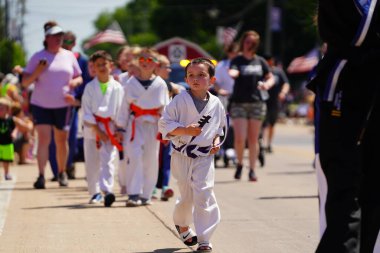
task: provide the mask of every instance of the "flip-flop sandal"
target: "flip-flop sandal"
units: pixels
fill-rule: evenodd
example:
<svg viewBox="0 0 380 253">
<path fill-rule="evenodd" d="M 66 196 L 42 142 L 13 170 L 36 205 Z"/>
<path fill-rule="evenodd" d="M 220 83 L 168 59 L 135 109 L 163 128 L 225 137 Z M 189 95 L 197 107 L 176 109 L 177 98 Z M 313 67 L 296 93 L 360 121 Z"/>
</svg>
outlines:
<svg viewBox="0 0 380 253">
<path fill-rule="evenodd" d="M 199 253 L 208 253 L 212 252 L 212 245 L 209 243 L 205 242 L 201 242 L 201 244 L 200 242 L 196 252 Z"/>
<path fill-rule="evenodd" d="M 183 242 L 184 244 L 188 246 L 192 246 L 196 244 L 197 244 L 197 236 L 193 230 L 189 227 L 187 231 L 181 233 L 180 231 L 180 227 L 176 225 L 177 226 L 175 226 L 179 234 L 180 238 Z M 187 240 L 192 239 L 190 242 Z"/>
</svg>

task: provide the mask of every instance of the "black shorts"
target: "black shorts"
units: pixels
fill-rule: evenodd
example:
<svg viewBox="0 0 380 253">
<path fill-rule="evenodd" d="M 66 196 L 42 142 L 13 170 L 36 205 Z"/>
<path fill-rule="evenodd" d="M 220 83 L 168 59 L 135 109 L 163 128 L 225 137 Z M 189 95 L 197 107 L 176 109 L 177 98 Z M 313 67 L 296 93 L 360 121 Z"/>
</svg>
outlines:
<svg viewBox="0 0 380 253">
<path fill-rule="evenodd" d="M 264 124 L 266 126 L 271 125 L 269 126 L 274 126 L 277 121 L 279 113 L 279 109 L 275 107 L 270 107 L 272 108 L 267 107 L 267 112 L 265 117 Z"/>
<path fill-rule="evenodd" d="M 69 131 L 72 114 L 72 107 L 54 108 L 44 108 L 39 106 L 33 105 L 32 104 L 32 108 L 33 120 L 35 125 L 51 125 L 55 127 L 60 130 L 62 130 Z"/>
</svg>

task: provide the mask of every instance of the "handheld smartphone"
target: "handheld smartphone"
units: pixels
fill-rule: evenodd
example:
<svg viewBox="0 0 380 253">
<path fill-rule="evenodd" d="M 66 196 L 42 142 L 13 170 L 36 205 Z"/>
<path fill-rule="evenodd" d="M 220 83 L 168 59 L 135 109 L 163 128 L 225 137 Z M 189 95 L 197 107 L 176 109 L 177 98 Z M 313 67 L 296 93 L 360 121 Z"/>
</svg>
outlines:
<svg viewBox="0 0 380 253">
<path fill-rule="evenodd" d="M 42 59 L 38 62 L 42 65 L 46 65 L 47 63 L 47 59 L 44 58 Z"/>
</svg>

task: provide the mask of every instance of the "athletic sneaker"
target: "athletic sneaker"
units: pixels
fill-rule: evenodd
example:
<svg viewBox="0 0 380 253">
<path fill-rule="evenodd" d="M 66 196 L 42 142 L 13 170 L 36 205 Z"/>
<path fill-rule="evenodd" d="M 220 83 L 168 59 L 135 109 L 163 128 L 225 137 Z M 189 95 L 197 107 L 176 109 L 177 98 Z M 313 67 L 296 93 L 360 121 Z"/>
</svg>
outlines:
<svg viewBox="0 0 380 253">
<path fill-rule="evenodd" d="M 236 168 L 236 171 L 234 177 L 236 179 L 241 179 L 241 177 L 243 166 L 239 164 L 238 164 Z"/>
<path fill-rule="evenodd" d="M 76 165 L 72 164 L 70 166 L 66 168 L 66 172 L 69 180 L 72 180 L 76 178 L 75 175 L 75 166 Z"/>
<path fill-rule="evenodd" d="M 89 204 L 95 204 L 99 203 L 103 201 L 103 197 L 102 197 L 101 193 L 97 193 L 93 195 L 89 202 Z"/>
<path fill-rule="evenodd" d="M 129 198 L 126 203 L 126 206 L 129 207 L 134 207 L 141 206 L 142 202 L 141 201 L 138 197 L 137 195 L 137 197 L 133 196 L 134 197 L 129 197 Z"/>
<path fill-rule="evenodd" d="M 68 186 L 68 182 L 66 173 L 64 172 L 60 172 L 58 178 L 59 186 L 63 187 L 67 187 Z"/>
<path fill-rule="evenodd" d="M 35 189 L 45 189 L 45 179 L 43 175 L 40 175 L 37 179 L 33 186 L 34 186 Z"/>
<path fill-rule="evenodd" d="M 151 199 L 140 198 L 142 199 L 139 201 L 141 201 L 141 205 L 145 206 L 150 205 L 152 205 L 152 203 Z"/>
<path fill-rule="evenodd" d="M 155 187 L 152 193 L 152 195 L 151 199 L 153 200 L 157 200 L 158 199 L 157 194 L 157 188 Z"/>
<path fill-rule="evenodd" d="M 104 206 L 107 207 L 112 207 L 110 206 L 114 203 L 112 202 L 115 202 L 115 195 L 113 193 L 109 192 L 108 194 L 107 192 L 104 198 Z"/>
<path fill-rule="evenodd" d="M 254 170 L 250 169 L 249 174 L 249 181 L 255 182 L 256 180 L 257 182 L 257 176 L 255 174 Z"/>
<path fill-rule="evenodd" d="M 54 176 L 49 180 L 52 182 L 57 182 L 58 180 L 58 176 Z"/>
<path fill-rule="evenodd" d="M 7 173 L 9 174 L 5 174 L 4 176 L 5 180 L 12 180 L 13 179 L 11 174 Z"/>
<path fill-rule="evenodd" d="M 169 199 L 169 198 L 173 197 L 174 193 L 174 192 L 171 188 L 167 187 L 166 187 L 164 188 L 163 188 L 161 196 L 161 200 L 164 201 L 168 201 Z"/>
</svg>

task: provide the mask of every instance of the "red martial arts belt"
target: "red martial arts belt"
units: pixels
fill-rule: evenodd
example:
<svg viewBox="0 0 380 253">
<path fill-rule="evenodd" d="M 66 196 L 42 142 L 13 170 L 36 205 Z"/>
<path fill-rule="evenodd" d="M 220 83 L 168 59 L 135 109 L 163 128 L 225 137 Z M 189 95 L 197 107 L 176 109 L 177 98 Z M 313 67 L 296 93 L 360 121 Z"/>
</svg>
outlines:
<svg viewBox="0 0 380 253">
<path fill-rule="evenodd" d="M 110 129 L 109 124 L 111 122 L 111 118 L 109 117 L 105 118 L 95 115 L 94 116 L 97 123 L 101 123 L 104 125 L 106 132 L 106 133 L 110 140 L 112 145 L 116 147 L 119 150 L 117 151 L 122 151 L 122 145 L 116 140 L 114 135 L 112 134 Z M 96 139 L 97 144 L 100 143 L 100 139 L 98 135 L 97 134 Z"/>
<path fill-rule="evenodd" d="M 148 115 L 160 117 L 160 109 L 162 108 L 144 109 L 143 109 L 139 107 L 132 103 L 130 105 L 130 110 L 133 112 L 130 114 L 134 115 L 134 118 L 132 122 L 132 130 L 130 142 L 134 140 L 135 132 L 135 119 L 141 116 Z"/>
</svg>

